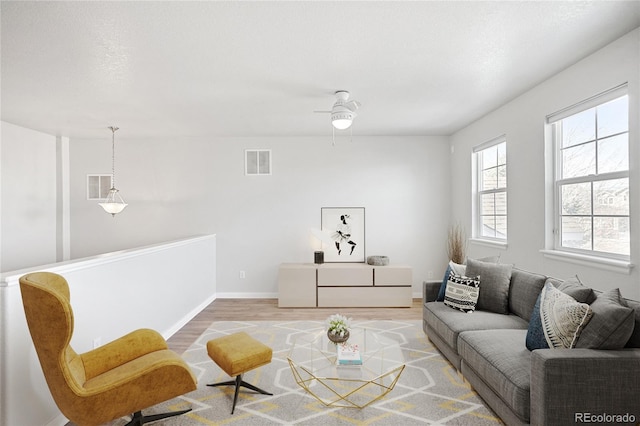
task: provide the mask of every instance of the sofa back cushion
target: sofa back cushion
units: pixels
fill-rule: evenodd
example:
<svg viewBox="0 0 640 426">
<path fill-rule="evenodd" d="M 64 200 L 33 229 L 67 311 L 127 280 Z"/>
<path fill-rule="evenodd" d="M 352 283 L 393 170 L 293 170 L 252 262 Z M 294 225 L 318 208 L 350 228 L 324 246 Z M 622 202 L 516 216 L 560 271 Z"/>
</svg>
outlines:
<svg viewBox="0 0 640 426">
<path fill-rule="evenodd" d="M 627 348 L 640 348 L 640 302 L 632 300 L 626 299 L 625 300 L 628 306 L 634 309 L 635 313 L 635 326 L 632 334 L 629 340 L 626 345 Z"/>
<path fill-rule="evenodd" d="M 562 280 L 555 278 L 550 278 L 547 280 L 553 284 L 553 285 L 564 293 L 572 297 L 581 303 L 591 304 L 596 298 L 596 294 L 593 289 L 586 286 L 582 283 L 577 275 L 564 280 Z"/>
<path fill-rule="evenodd" d="M 511 276 L 511 282 L 509 292 L 509 311 L 519 316 L 528 322 L 531 318 L 531 316 L 534 306 L 547 278 L 546 276 L 525 271 L 517 268 L 513 268 Z"/>
</svg>

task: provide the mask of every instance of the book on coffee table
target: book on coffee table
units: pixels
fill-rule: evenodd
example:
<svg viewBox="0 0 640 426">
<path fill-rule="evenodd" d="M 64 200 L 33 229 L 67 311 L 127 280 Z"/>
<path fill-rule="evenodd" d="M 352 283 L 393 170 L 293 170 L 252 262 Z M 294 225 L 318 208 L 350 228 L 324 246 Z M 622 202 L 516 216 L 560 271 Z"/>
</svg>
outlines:
<svg viewBox="0 0 640 426">
<path fill-rule="evenodd" d="M 354 345 L 346 343 L 337 345 L 337 361 L 338 365 L 362 365 L 362 360 L 358 345 Z"/>
</svg>

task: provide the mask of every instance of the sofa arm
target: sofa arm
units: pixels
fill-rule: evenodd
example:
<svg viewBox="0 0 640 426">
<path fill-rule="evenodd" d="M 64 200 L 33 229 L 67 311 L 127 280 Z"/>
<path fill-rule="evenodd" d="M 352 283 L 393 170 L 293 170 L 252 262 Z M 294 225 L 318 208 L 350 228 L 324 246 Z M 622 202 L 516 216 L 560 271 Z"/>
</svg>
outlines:
<svg viewBox="0 0 640 426">
<path fill-rule="evenodd" d="M 531 425 L 561 425 L 585 423 L 604 423 L 637 424 L 640 420 L 640 348 L 617 350 L 569 349 L 546 349 L 533 351 L 531 358 Z"/>
<path fill-rule="evenodd" d="M 429 302 L 436 301 L 437 297 L 442 281 L 438 280 L 429 280 L 423 282 L 423 304 Z"/>
</svg>

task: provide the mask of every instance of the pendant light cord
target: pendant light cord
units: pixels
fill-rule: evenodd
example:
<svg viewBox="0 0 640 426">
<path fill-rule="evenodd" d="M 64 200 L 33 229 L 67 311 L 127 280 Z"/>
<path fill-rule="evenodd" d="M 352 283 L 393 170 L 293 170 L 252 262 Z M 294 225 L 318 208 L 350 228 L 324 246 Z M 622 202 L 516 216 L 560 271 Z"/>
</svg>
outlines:
<svg viewBox="0 0 640 426">
<path fill-rule="evenodd" d="M 110 126 L 112 127 L 108 127 L 112 130 L 112 182 L 111 189 L 115 189 L 116 188 L 115 183 L 115 133 L 119 128 L 114 126 Z"/>
</svg>

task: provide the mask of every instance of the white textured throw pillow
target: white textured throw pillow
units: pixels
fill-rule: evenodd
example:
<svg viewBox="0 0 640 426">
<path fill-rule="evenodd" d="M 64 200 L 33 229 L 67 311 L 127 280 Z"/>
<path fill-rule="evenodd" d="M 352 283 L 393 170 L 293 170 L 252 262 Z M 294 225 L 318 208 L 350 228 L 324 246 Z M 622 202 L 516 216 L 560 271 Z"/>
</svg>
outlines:
<svg viewBox="0 0 640 426">
<path fill-rule="evenodd" d="M 570 296 L 555 288 L 551 283 L 546 283 L 542 290 L 540 301 L 540 313 L 544 335 L 547 342 L 550 348 L 574 348 L 582 330 L 590 320 L 593 314 L 590 306 L 584 303 L 580 303 Z"/>
</svg>

